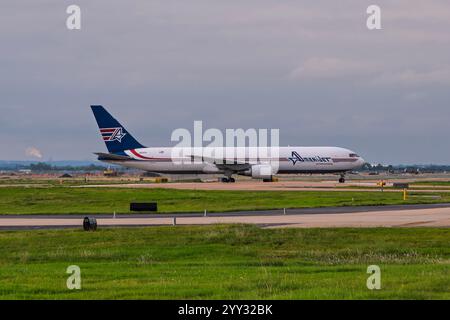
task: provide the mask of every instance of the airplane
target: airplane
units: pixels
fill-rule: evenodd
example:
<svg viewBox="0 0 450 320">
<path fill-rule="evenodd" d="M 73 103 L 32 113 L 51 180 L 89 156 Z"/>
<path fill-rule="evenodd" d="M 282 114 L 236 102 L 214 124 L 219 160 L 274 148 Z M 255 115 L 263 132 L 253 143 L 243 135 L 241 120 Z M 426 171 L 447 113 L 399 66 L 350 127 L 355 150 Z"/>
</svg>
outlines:
<svg viewBox="0 0 450 320">
<path fill-rule="evenodd" d="M 99 161 L 126 167 L 139 169 L 160 174 L 223 174 L 221 182 L 235 182 L 233 174 L 248 176 L 270 182 L 276 174 L 294 174 L 303 173 L 314 174 L 335 173 L 340 175 L 339 182 L 345 183 L 345 173 L 362 167 L 365 162 L 363 158 L 349 149 L 337 147 L 277 147 L 276 158 L 272 156 L 251 158 L 248 152 L 243 152 L 237 147 L 231 147 L 214 148 L 210 154 L 229 155 L 239 155 L 230 160 L 223 157 L 204 157 L 204 150 L 198 150 L 194 148 L 183 148 L 183 160 L 180 164 L 174 161 L 173 154 L 174 148 L 168 147 L 146 147 L 140 143 L 101 105 L 90 105 L 100 130 L 101 136 L 106 145 L 108 153 L 96 152 Z"/>
</svg>

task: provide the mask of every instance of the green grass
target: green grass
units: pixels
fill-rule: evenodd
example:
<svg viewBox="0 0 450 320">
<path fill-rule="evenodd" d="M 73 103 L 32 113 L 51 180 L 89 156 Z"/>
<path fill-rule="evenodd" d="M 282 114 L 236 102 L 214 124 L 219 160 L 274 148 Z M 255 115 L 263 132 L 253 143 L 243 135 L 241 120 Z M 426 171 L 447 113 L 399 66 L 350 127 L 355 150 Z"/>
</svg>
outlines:
<svg viewBox="0 0 450 320">
<path fill-rule="evenodd" d="M 2 187 L 0 191 L 0 214 L 57 214 L 110 213 L 114 211 L 118 213 L 129 213 L 129 203 L 135 201 L 158 201 L 158 212 L 203 212 L 204 208 L 211 212 L 224 211 L 293 208 L 333 206 L 399 204 L 450 202 L 450 193 L 428 193 L 424 195 L 411 193 L 409 200 L 403 201 L 401 192 L 394 192 L 328 191 L 206 191 L 164 189 L 158 189 L 102 188 L 80 188 L 58 187 L 42 188 L 28 187 Z M 438 198 L 429 197 L 436 194 Z"/>
<path fill-rule="evenodd" d="M 55 230 L 9 231 L 0 233 L 0 298 L 7 299 L 175 299 L 393 299 L 450 299 L 450 229 L 430 228 L 399 229 L 395 228 L 359 229 L 263 229 L 253 226 L 241 225 L 215 226 L 134 228 L 126 229 L 102 228 L 96 232 L 84 232 L 80 230 Z M 82 290 L 67 290 L 66 285 L 66 268 L 70 265 L 77 265 L 81 268 Z M 381 267 L 381 290 L 366 289 L 367 267 L 373 264 Z"/>
<path fill-rule="evenodd" d="M 416 185 L 433 186 L 445 186 L 450 187 L 450 181 L 418 181 L 411 183 L 411 185 Z"/>
<path fill-rule="evenodd" d="M 93 179 L 91 178 L 86 181 L 82 178 L 64 178 L 60 179 L 56 178 L 50 179 L 36 179 L 32 178 L 8 179 L 0 179 L 0 186 L 20 186 L 29 185 L 38 187 L 39 186 L 45 187 L 52 186 L 78 186 L 101 185 L 107 185 L 130 184 L 143 184 L 154 183 L 154 179 L 152 178 L 121 177 L 117 178 L 105 179 Z"/>
</svg>

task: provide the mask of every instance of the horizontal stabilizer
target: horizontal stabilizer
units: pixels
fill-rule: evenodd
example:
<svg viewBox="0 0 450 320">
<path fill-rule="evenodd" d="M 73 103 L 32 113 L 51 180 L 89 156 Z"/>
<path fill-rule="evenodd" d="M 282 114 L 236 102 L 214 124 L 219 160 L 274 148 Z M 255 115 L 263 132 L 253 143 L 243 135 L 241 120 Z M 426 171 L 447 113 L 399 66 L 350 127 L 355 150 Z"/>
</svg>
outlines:
<svg viewBox="0 0 450 320">
<path fill-rule="evenodd" d="M 98 156 L 98 160 L 114 160 L 118 161 L 123 160 L 131 160 L 132 158 L 128 156 L 122 155 L 118 155 L 106 153 L 94 153 Z"/>
</svg>

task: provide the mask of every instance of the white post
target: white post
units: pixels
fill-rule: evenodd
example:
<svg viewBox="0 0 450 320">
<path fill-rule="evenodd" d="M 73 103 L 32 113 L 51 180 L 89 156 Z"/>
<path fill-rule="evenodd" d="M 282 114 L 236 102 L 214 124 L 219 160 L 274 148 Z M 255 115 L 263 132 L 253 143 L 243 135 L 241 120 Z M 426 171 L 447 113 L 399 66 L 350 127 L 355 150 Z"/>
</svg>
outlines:
<svg viewBox="0 0 450 320">
<path fill-rule="evenodd" d="M 204 213 L 204 217 L 208 216 L 207 215 L 207 210 L 205 208 Z"/>
</svg>

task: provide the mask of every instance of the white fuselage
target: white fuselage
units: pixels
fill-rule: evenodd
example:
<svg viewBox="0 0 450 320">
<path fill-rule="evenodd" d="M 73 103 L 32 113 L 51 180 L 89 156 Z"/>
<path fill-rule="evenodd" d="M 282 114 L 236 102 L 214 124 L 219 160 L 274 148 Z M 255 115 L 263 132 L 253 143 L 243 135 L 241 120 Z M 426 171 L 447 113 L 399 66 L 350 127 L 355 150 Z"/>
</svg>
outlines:
<svg viewBox="0 0 450 320">
<path fill-rule="evenodd" d="M 174 152 L 174 148 L 161 147 L 126 150 L 124 152 L 131 160 L 103 160 L 106 162 L 153 172 L 164 173 L 225 173 L 223 168 L 215 165 L 216 160 L 221 161 L 225 160 L 229 163 L 238 164 L 242 163 L 261 164 L 271 164 L 274 168 L 273 174 L 282 173 L 326 173 L 351 171 L 360 167 L 364 164 L 364 160 L 351 150 L 338 147 L 279 147 L 275 152 L 269 152 L 269 156 L 263 156 L 257 150 L 250 150 L 246 148 L 184 148 L 181 156 L 177 156 L 180 152 Z"/>
</svg>

